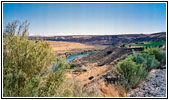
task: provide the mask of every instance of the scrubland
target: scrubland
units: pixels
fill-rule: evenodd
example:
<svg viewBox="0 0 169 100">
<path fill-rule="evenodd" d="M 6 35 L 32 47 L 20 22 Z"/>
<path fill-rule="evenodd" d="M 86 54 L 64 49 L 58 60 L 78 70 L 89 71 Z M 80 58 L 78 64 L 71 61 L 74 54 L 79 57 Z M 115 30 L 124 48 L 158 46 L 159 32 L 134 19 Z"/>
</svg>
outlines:
<svg viewBox="0 0 169 100">
<path fill-rule="evenodd" d="M 110 46 L 92 45 L 81 43 L 70 42 L 56 41 L 48 41 L 40 40 L 30 41 L 27 37 L 29 24 L 27 22 L 21 23 L 16 21 L 11 23 L 10 23 L 5 27 L 3 35 L 3 96 L 6 97 L 113 97 L 136 96 L 140 96 L 140 94 L 134 93 L 129 93 L 133 90 L 138 88 L 143 83 L 147 81 L 147 79 L 151 81 L 148 77 L 155 70 L 160 69 L 165 69 L 166 59 L 166 51 L 158 47 L 142 48 L 127 48 L 124 46 L 121 47 L 117 46 Z M 57 55 L 74 54 L 80 53 L 87 51 L 96 51 L 90 55 L 86 57 L 81 57 L 69 62 L 70 63 L 65 63 L 65 58 L 60 57 Z M 57 69 L 53 72 L 51 70 L 51 66 L 53 66 Z M 165 81 L 164 75 L 160 74 L 162 81 Z M 153 80 L 153 84 L 157 82 L 157 80 Z M 157 94 L 154 96 L 158 96 L 158 92 L 154 92 Z M 152 82 L 149 83 L 150 88 Z M 162 88 L 165 88 L 165 83 Z M 142 85 L 146 88 L 145 84 Z M 161 72 L 163 74 L 166 72 Z M 142 96 L 147 96 L 146 94 Z M 153 89 L 157 87 L 153 87 Z"/>
</svg>

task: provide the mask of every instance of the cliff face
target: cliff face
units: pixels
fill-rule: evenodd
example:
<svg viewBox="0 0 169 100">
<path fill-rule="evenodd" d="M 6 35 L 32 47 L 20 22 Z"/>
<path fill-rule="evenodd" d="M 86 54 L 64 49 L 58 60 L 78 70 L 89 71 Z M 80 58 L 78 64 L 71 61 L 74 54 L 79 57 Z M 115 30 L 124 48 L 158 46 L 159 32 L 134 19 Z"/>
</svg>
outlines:
<svg viewBox="0 0 169 100">
<path fill-rule="evenodd" d="M 38 37 L 40 39 L 48 40 L 53 41 L 61 41 L 76 42 L 88 44 L 97 45 L 115 45 L 131 43 L 147 41 L 165 41 L 166 39 L 166 32 L 161 32 L 161 33 L 145 34 L 135 34 L 119 35 L 83 35 L 79 36 L 81 35 L 67 36 L 53 36 L 49 37 L 41 36 L 31 36 L 27 37 L 31 40 L 35 40 Z"/>
</svg>

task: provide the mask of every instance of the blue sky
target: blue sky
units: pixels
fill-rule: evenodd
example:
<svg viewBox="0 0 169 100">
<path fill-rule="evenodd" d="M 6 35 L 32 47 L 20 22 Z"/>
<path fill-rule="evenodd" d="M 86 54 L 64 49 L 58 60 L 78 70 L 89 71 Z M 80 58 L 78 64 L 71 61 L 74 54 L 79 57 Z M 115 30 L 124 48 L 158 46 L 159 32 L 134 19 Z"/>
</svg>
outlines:
<svg viewBox="0 0 169 100">
<path fill-rule="evenodd" d="M 30 26 L 29 31 L 30 35 L 97 35 L 108 35 L 117 34 L 150 33 L 157 32 L 166 31 L 166 3 L 3 3 L 3 25 L 5 25 L 9 22 L 16 20 L 24 21 L 26 20 L 30 22 Z"/>
</svg>

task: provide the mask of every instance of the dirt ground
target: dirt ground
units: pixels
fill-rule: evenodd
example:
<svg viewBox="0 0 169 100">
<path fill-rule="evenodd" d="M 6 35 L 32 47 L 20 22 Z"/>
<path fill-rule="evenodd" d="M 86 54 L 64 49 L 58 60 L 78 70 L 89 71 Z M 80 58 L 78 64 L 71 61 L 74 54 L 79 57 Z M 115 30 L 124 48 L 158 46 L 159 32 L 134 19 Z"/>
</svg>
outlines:
<svg viewBox="0 0 169 100">
<path fill-rule="evenodd" d="M 65 74 L 67 75 L 67 78 L 72 79 L 72 78 L 77 81 L 81 83 L 82 86 L 86 86 L 87 89 L 94 88 L 94 87 L 97 88 L 98 91 L 97 91 L 101 97 L 118 97 L 125 96 L 125 91 L 120 87 L 116 86 L 113 84 L 108 84 L 103 77 L 103 75 L 105 75 L 109 72 L 111 71 L 111 66 L 107 65 L 101 66 L 103 67 L 98 67 L 97 64 L 87 64 L 87 66 L 83 66 L 78 69 L 79 68 L 76 68 L 69 73 Z M 85 72 L 81 71 L 83 72 L 77 72 L 74 70 L 81 70 L 79 69 L 83 70 L 87 70 Z M 89 80 L 89 76 L 90 77 L 93 76 L 93 79 L 91 80 Z"/>
</svg>

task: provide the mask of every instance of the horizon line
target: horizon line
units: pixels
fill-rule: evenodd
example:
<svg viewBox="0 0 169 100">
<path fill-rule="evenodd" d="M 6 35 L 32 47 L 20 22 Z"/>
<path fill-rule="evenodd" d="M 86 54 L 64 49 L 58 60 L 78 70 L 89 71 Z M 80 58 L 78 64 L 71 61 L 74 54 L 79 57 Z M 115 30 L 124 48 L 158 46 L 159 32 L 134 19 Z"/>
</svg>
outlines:
<svg viewBox="0 0 169 100">
<path fill-rule="evenodd" d="M 61 35 L 27 35 L 30 36 L 39 36 L 46 37 L 59 36 L 105 36 L 118 35 L 133 35 L 142 34 L 146 35 L 151 34 L 162 33 L 166 33 L 166 31 L 160 31 L 158 32 L 150 32 L 152 33 L 148 32 L 144 33 L 143 32 L 137 33 L 127 33 L 113 34 L 75 34 L 69 35 L 71 34 L 65 35 L 67 34 L 63 35 L 65 34 Z"/>
</svg>

